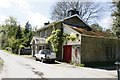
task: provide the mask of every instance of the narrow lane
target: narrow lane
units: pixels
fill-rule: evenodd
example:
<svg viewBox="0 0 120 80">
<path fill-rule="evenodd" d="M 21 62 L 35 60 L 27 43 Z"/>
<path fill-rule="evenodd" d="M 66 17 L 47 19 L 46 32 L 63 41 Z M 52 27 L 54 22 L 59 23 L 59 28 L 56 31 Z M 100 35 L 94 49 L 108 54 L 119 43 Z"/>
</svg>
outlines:
<svg viewBox="0 0 120 80">
<path fill-rule="evenodd" d="M 0 56 L 4 61 L 4 69 L 2 73 L 3 74 L 0 74 L 1 77 L 8 78 L 116 78 L 116 70 L 112 71 L 103 70 L 99 69 L 88 68 L 82 67 L 75 67 L 75 66 L 64 63 L 56 64 L 50 64 L 42 63 L 39 61 L 37 61 L 30 59 L 19 56 L 9 54 L 1 50 L 0 51 Z"/>
<path fill-rule="evenodd" d="M 39 78 L 39 76 L 34 74 L 34 71 L 33 73 L 31 69 L 30 71 L 30 69 L 26 67 L 21 64 L 20 63 L 17 59 L 17 55 L 16 57 L 13 55 L 8 54 L 2 51 L 0 51 L 0 56 L 3 60 L 4 62 L 4 66 L 3 70 L 4 70 L 1 75 L 2 76 L 6 78 Z"/>
</svg>

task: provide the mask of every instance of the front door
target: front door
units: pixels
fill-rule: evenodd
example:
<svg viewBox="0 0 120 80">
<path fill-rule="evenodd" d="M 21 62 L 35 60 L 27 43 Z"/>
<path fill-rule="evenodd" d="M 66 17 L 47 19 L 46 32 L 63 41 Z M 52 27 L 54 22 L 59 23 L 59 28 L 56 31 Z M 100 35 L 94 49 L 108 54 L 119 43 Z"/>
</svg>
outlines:
<svg viewBox="0 0 120 80">
<path fill-rule="evenodd" d="M 71 61 L 72 48 L 72 46 L 70 45 L 67 45 L 63 46 L 63 61 L 67 62 L 68 63 L 72 62 Z"/>
</svg>

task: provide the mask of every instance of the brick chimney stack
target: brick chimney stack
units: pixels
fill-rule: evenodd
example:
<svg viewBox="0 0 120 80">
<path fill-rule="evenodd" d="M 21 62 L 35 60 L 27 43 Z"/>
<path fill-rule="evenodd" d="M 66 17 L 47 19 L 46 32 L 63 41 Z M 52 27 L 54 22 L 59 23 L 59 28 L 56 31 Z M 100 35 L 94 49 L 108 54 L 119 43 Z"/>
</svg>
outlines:
<svg viewBox="0 0 120 80">
<path fill-rule="evenodd" d="M 75 8 L 74 10 L 69 10 L 67 15 L 68 17 L 76 14 L 79 15 L 79 10 L 78 12 Z"/>
</svg>

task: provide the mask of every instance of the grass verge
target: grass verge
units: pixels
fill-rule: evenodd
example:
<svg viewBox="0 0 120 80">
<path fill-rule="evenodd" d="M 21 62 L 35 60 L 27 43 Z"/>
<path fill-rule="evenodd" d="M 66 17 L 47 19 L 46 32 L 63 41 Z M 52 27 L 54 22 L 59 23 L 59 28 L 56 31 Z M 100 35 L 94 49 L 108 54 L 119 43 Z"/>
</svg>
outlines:
<svg viewBox="0 0 120 80">
<path fill-rule="evenodd" d="M 15 54 L 9 51 L 5 50 L 3 51 L 13 55 L 20 56 L 27 58 L 30 58 L 35 59 L 31 56 L 33 55 L 23 55 Z"/>
<path fill-rule="evenodd" d="M 0 73 L 2 71 L 3 65 L 3 61 L 4 60 L 0 59 Z"/>
<path fill-rule="evenodd" d="M 81 67 L 85 67 L 85 64 L 77 64 L 71 61 L 70 64 L 73 65 Z"/>
<path fill-rule="evenodd" d="M 5 50 L 3 51 L 13 55 L 17 55 L 19 54 L 15 54 L 9 51 Z"/>
</svg>

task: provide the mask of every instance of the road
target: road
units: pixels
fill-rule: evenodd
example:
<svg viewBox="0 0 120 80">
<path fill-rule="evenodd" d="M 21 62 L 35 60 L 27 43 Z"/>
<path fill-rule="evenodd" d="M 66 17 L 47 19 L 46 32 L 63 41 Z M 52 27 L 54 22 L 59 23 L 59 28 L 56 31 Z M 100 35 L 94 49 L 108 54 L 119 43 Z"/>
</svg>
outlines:
<svg viewBox="0 0 120 80">
<path fill-rule="evenodd" d="M 56 64 L 41 63 L 40 61 L 36 61 L 32 59 L 26 58 L 21 56 L 13 55 L 7 53 L 1 50 L 0 51 L 0 57 L 3 59 L 4 63 L 4 67 L 2 73 L 0 75 L 1 78 L 116 78 L 116 70 L 110 71 L 100 69 L 96 69 L 83 67 L 78 67 L 64 63 L 54 63 Z"/>
</svg>

